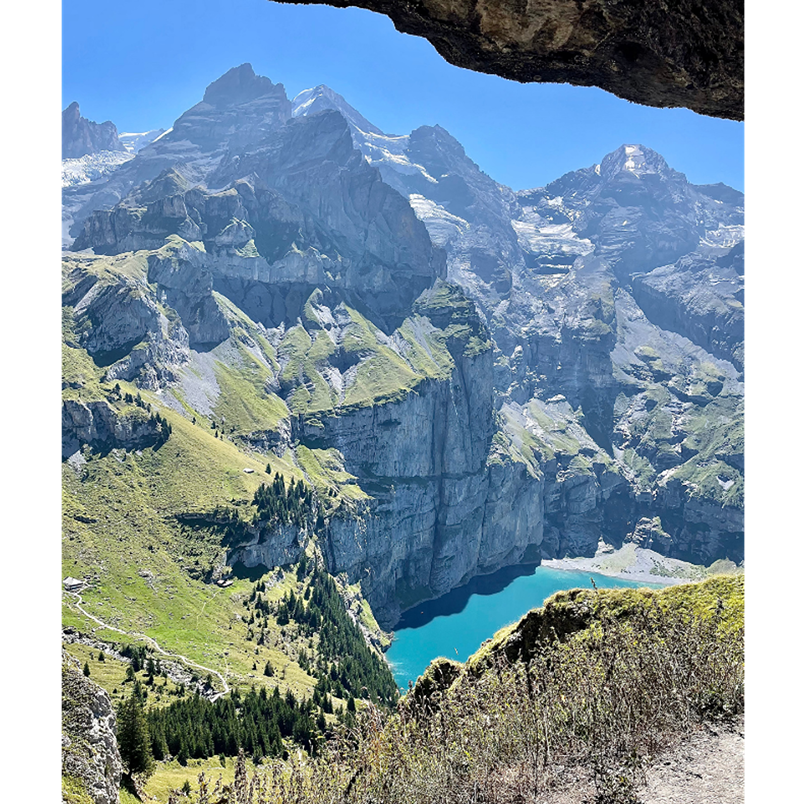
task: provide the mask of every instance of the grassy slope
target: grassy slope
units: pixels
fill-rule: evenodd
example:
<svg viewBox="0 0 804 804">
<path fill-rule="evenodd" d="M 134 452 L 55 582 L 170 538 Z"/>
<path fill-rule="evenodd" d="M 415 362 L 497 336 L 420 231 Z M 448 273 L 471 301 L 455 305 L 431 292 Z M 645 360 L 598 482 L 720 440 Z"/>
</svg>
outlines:
<svg viewBox="0 0 804 804">
<path fill-rule="evenodd" d="M 203 417 L 197 425 L 160 405 L 158 395 L 142 394 L 169 420 L 174 433 L 164 446 L 135 453 L 115 451 L 105 456 L 91 455 L 81 469 L 64 466 L 64 575 L 97 576 L 84 598 L 87 609 L 120 628 L 148 633 L 165 648 L 225 673 L 232 683 L 287 687 L 300 694 L 308 693 L 314 681 L 292 660 L 300 648 L 314 645 L 268 619 L 268 644 L 259 647 L 247 637 L 243 601 L 250 593 L 255 579 L 239 579 L 226 590 L 206 584 L 197 576 L 221 557 L 221 543 L 205 531 L 182 532 L 172 517 L 181 512 L 208 510 L 218 505 L 247 504 L 259 483 L 266 480 L 264 456 L 246 454 L 228 439 L 257 430 L 274 430 L 289 412 L 322 413 L 343 405 L 365 406 L 401 397 L 426 377 L 444 379 L 452 372 L 456 346 L 471 357 L 489 346 L 463 318 L 462 298 L 441 290 L 420 306 L 420 312 L 444 317 L 441 330 L 419 314 L 408 319 L 398 333 L 393 347 L 371 323 L 353 310 L 341 346 L 354 369 L 340 399 L 321 374 L 336 348 L 327 334 L 318 328 L 291 327 L 276 350 L 241 313 L 230 342 L 237 357 L 232 363 L 217 362 L 214 375 L 221 392 L 213 412 L 216 420 L 226 419 L 225 437 L 216 437 Z M 272 470 L 313 483 L 319 493 L 335 492 L 338 502 L 367 496 L 344 469 L 337 451 L 300 448 L 282 458 L 271 456 Z M 550 417 L 542 407 L 530 405 L 529 413 L 538 426 L 537 434 L 516 430 L 516 451 L 528 465 L 561 452 L 581 460 L 580 445 L 567 422 Z M 65 345 L 64 372 L 69 394 L 86 399 L 102 398 L 110 387 L 101 383 L 101 372 L 83 350 Z M 695 445 L 708 465 L 721 462 L 722 442 L 738 447 L 739 435 L 726 427 L 729 411 L 723 408 L 723 427 L 713 429 L 708 416 L 692 422 Z M 712 606 L 711 594 L 699 592 L 686 599 L 678 586 L 656 603 L 666 613 Z M 645 592 L 630 590 L 596 598 L 617 616 L 647 602 Z M 196 775 L 195 769 L 161 767 L 153 783 L 160 794 Z M 94 628 L 65 595 L 65 621 L 84 631 Z M 658 410 L 643 435 L 659 442 L 670 434 Z M 90 667 L 112 690 L 119 684 L 122 667 Z M 499 649 L 512 637 L 510 628 L 499 633 L 468 665 Z M 302 591 L 291 574 L 264 594 L 274 601 L 291 589 Z M 265 389 L 279 371 L 288 404 Z M 557 598 L 547 602 L 554 610 L 587 605 L 589 601 Z M 68 344 L 76 343 L 69 309 L 64 320 Z M 267 659 L 278 669 L 270 681 L 260 673 Z M 142 265 L 134 259 L 124 266 L 134 280 Z M 714 592 L 733 608 L 731 591 L 720 589 Z M 120 642 L 120 634 L 99 630 L 96 635 Z M 370 610 L 363 609 L 360 616 L 369 627 L 374 624 Z M 705 393 L 705 381 L 700 389 L 689 387 L 688 393 Z M 119 412 L 135 409 L 116 402 Z M 138 389 L 121 382 L 124 392 Z"/>
<path fill-rule="evenodd" d="M 734 632 L 744 627 L 744 575 L 718 575 L 701 582 L 675 585 L 660 589 L 640 588 L 603 589 L 596 591 L 578 589 L 559 592 L 550 597 L 541 608 L 532 610 L 518 622 L 502 628 L 466 661 L 466 668 L 471 672 L 481 671 L 497 655 L 517 655 L 524 649 L 528 654 L 536 649 L 536 643 L 549 637 L 555 627 L 561 633 L 560 623 L 568 624 L 569 630 L 574 631 L 587 627 L 598 607 L 616 619 L 626 619 L 650 608 L 664 618 L 684 620 L 694 616 L 705 620 L 713 615 L 722 605 L 722 628 L 729 632 Z"/>
<path fill-rule="evenodd" d="M 253 589 L 253 581 L 239 578 L 225 590 L 192 577 L 222 558 L 219 538 L 203 531 L 182 531 L 172 517 L 180 512 L 209 510 L 217 505 L 248 504 L 259 484 L 267 480 L 265 456 L 243 454 L 232 442 L 214 436 L 202 425 L 195 425 L 169 409 L 161 409 L 173 428 L 169 441 L 157 449 L 147 448 L 138 453 L 115 450 L 105 456 L 92 455 L 78 472 L 65 462 L 63 470 L 63 576 L 96 578 L 83 596 L 87 610 L 112 626 L 153 636 L 165 650 L 181 654 L 199 663 L 226 673 L 234 681 L 251 682 L 253 662 L 271 660 L 295 692 L 304 693 L 313 685 L 309 676 L 277 649 L 257 648 L 245 638 L 245 625 L 241 622 L 242 600 Z M 74 608 L 72 596 L 64 595 L 64 623 L 85 632 L 97 627 Z M 272 469 L 300 481 L 303 473 L 286 459 L 271 456 Z M 268 592 L 266 598 L 279 599 L 296 583 L 290 575 Z M 98 631 L 98 638 L 122 641 L 121 635 L 111 631 Z M 142 394 L 144 399 L 155 401 L 154 395 Z"/>
<path fill-rule="evenodd" d="M 74 643 L 65 645 L 66 652 L 78 660 L 82 668 L 85 664 L 89 666 L 91 679 L 108 693 L 115 710 L 121 702 L 129 697 L 132 682 L 126 681 L 126 672 L 130 664 L 105 654 L 104 662 L 99 660 L 99 650 L 84 644 Z M 146 708 L 169 705 L 175 698 L 177 687 L 171 680 L 157 676 L 153 687 L 143 686 L 149 692 L 146 702 Z M 143 669 L 134 675 L 145 685 L 147 678 L 147 672 Z"/>
<path fill-rule="evenodd" d="M 647 490 L 659 479 L 662 483 L 674 477 L 684 483 L 691 497 L 712 501 L 718 504 L 742 508 L 744 504 L 744 480 L 741 465 L 744 447 L 743 400 L 741 396 L 722 390 L 726 377 L 714 363 L 706 362 L 665 366 L 654 349 L 648 346 L 640 346 L 635 352 L 648 370 L 645 398 L 655 404 L 627 422 L 632 441 L 621 457 L 637 484 Z M 654 465 L 665 452 L 669 457 L 668 466 L 678 463 L 675 450 L 678 432 L 687 434 L 681 444 L 682 451 L 695 452 L 692 456 L 659 477 L 660 472 Z M 680 401 L 693 404 L 674 422 L 668 407 L 678 406 Z M 624 410 L 629 402 L 622 393 L 615 405 L 615 412 Z"/>
<path fill-rule="evenodd" d="M 490 348 L 490 342 L 482 335 L 472 303 L 455 286 L 442 286 L 418 307 L 422 313 L 433 315 L 438 327 L 421 314 L 415 313 L 404 321 L 391 342 L 371 321 L 353 308 L 344 307 L 350 321 L 341 327 L 337 346 L 328 333 L 319 328 L 311 303 L 316 297 L 314 293 L 307 305 L 306 323 L 289 328 L 277 348 L 277 358 L 282 367 L 280 378 L 286 390 L 288 406 L 294 413 L 319 414 L 333 411 L 339 407 L 364 407 L 400 399 L 425 379 L 448 379 L 455 364 L 448 345 L 461 342 L 463 353 L 470 357 Z M 324 377 L 329 363 L 338 352 L 345 362 L 344 387 L 339 393 Z"/>
<path fill-rule="evenodd" d="M 268 390 L 279 378 L 291 410 L 331 411 L 336 404 L 363 405 L 404 394 L 427 376 L 447 376 L 453 365 L 442 339 L 409 327 L 399 341 L 405 359 L 369 321 L 351 309 L 341 346 L 356 368 L 340 400 L 317 370 L 336 350 L 328 335 L 308 320 L 309 334 L 301 325 L 290 329 L 275 350 L 262 329 L 221 296 L 216 300 L 230 320 L 233 335 L 211 356 L 214 380 L 199 378 L 213 392 L 211 416 L 202 415 L 188 404 L 180 386 L 172 392 L 183 406 L 183 416 L 162 403 L 161 397 L 120 381 L 122 393 L 141 394 L 144 401 L 168 420 L 173 433 L 163 446 L 135 451 L 113 450 L 104 456 L 84 450 L 84 465 L 63 464 L 63 574 L 92 580 L 82 597 L 84 608 L 115 628 L 149 635 L 166 650 L 222 672 L 234 683 L 281 683 L 304 695 L 313 682 L 286 654 L 296 654 L 292 641 L 280 649 L 256 646 L 245 637 L 242 601 L 250 593 L 255 577 L 238 579 L 225 590 L 201 580 L 224 556 L 220 538 L 204 530 L 181 529 L 175 515 L 210 510 L 218 506 L 247 506 L 259 484 L 267 480 L 266 466 L 298 482 L 304 478 L 324 496 L 326 512 L 368 497 L 345 469 L 337 451 L 304 449 L 266 456 L 241 449 L 243 436 L 262 431 L 275 431 L 291 412 L 283 399 Z M 103 371 L 78 344 L 80 339 L 72 309 L 65 307 L 63 381 L 65 396 L 88 401 L 106 399 L 112 386 L 102 381 Z M 124 284 L 147 293 L 145 254 L 114 258 L 69 258 L 64 263 L 65 293 L 94 275 L 101 284 Z M 101 628 L 77 609 L 74 597 L 64 594 L 63 623 L 110 641 L 126 641 L 117 631 Z M 282 597 L 296 582 L 288 576 L 265 595 L 269 599 Z M 275 682 L 252 670 L 256 660 L 261 668 L 269 658 L 278 670 Z M 110 405 L 120 414 L 148 415 L 141 408 L 111 399 Z M 364 600 L 360 616 L 371 626 L 377 626 Z"/>
</svg>

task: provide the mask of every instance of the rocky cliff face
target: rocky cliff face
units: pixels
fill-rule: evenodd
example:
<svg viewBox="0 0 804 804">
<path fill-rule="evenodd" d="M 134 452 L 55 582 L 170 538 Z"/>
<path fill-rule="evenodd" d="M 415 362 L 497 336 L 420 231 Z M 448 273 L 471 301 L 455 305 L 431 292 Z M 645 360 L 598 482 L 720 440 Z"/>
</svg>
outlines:
<svg viewBox="0 0 804 804">
<path fill-rule="evenodd" d="M 105 376 L 110 380 L 136 380 L 141 387 L 155 389 L 176 379 L 175 369 L 189 360 L 189 338 L 187 330 L 172 309 L 166 307 L 148 279 L 147 262 L 141 257 L 125 254 L 120 260 L 102 261 L 89 257 L 63 260 L 63 302 L 75 326 L 73 345 L 85 349 L 98 366 L 106 367 Z M 164 252 L 153 255 L 154 262 L 161 264 Z M 166 301 L 167 291 L 162 292 Z"/>
<path fill-rule="evenodd" d="M 236 286 L 245 294 L 251 282 L 273 287 L 294 285 L 310 291 L 325 284 L 366 305 L 381 318 L 399 321 L 418 295 L 443 271 L 444 257 L 432 248 L 427 232 L 403 197 L 386 185 L 355 151 L 343 117 L 329 112 L 289 123 L 259 140 L 258 145 L 229 153 L 209 179 L 210 184 L 226 188 L 215 193 L 195 187 L 176 169 L 166 171 L 109 211 L 97 211 L 88 218 L 73 248 L 93 248 L 96 253 L 114 254 L 143 249 L 158 249 L 171 235 L 204 243 L 204 254 L 196 253 L 195 264 L 204 264 L 224 283 L 237 303 L 244 304 Z M 280 324 L 271 308 L 260 312 L 246 304 L 248 313 L 267 324 Z M 179 278 L 174 290 L 185 283 Z"/>
<path fill-rule="evenodd" d="M 386 135 L 325 86 L 306 91 L 291 104 L 281 88 L 244 67 L 228 73 L 166 134 L 118 171 L 115 203 L 103 209 L 112 181 L 85 192 L 91 206 L 73 247 L 96 252 L 65 257 L 65 296 L 73 348 L 86 350 L 107 381 L 126 379 L 160 392 L 159 402 L 189 417 L 225 419 L 227 432 L 239 447 L 292 456 L 313 484 L 339 493 L 316 533 L 332 570 L 360 583 L 382 625 L 391 626 L 402 609 L 500 567 L 545 556 L 593 554 L 600 540 L 615 544 L 640 537 L 643 522 L 659 520 L 658 550 L 697 562 L 742 557 L 742 194 L 721 186 L 696 187 L 644 145 L 625 145 L 595 164 L 534 190 L 516 193 L 483 174 L 454 139 L 440 127 L 423 127 L 404 137 Z M 307 535 L 256 533 L 229 558 L 249 564 L 290 560 Z"/>
<path fill-rule="evenodd" d="M 133 411 L 127 415 L 118 415 L 106 402 L 92 402 L 87 404 L 74 400 L 65 400 L 62 409 L 62 455 L 66 458 L 72 455 L 84 444 L 100 452 L 106 452 L 115 447 L 130 450 L 140 449 L 160 443 L 163 439 L 160 425 L 153 417 L 140 410 Z"/>
<path fill-rule="evenodd" d="M 62 158 L 77 158 L 105 151 L 125 151 L 125 147 L 119 140 L 116 126 L 109 121 L 99 124 L 82 117 L 78 103 L 73 101 L 62 113 Z"/>
<path fill-rule="evenodd" d="M 731 362 L 739 369 L 743 370 L 744 356 L 743 338 L 744 326 L 744 243 L 740 240 L 727 253 L 720 256 L 708 256 L 702 253 L 686 255 L 672 265 L 662 266 L 647 274 L 636 274 L 633 278 L 633 295 L 648 317 L 662 328 L 682 334 L 715 356 Z M 724 230 L 718 243 L 727 246 L 736 240 L 733 232 Z M 716 230 L 709 235 L 715 237 L 721 233 Z"/>
<path fill-rule="evenodd" d="M 94 682 L 84 677 L 77 662 L 63 651 L 62 670 L 62 777 L 75 793 L 76 786 L 96 804 L 118 804 L 122 765 L 115 736 L 116 721 L 108 694 Z"/>
<path fill-rule="evenodd" d="M 557 482 L 545 498 L 545 551 L 587 551 L 598 538 L 631 532 L 656 497 L 670 499 L 650 486 L 663 472 L 684 474 L 682 498 L 696 497 L 694 476 L 711 489 L 717 505 L 725 502 L 706 476 L 707 460 L 694 448 L 693 422 L 720 422 L 724 407 L 731 423 L 740 423 L 742 352 L 742 194 L 721 185 L 693 186 L 658 154 L 640 145 L 625 145 L 592 166 L 563 176 L 546 187 L 514 194 L 481 172 L 449 134 L 438 127 L 418 130 L 405 138 L 368 130 L 344 99 L 316 88 L 294 100 L 294 114 L 303 115 L 313 108 L 336 108 L 348 118 L 355 145 L 409 201 L 447 256 L 447 274 L 474 298 L 500 352 L 495 365 L 495 385 L 502 395 L 503 431 L 514 448 L 532 449 L 541 470 Z M 733 495 L 727 505 L 735 517 L 726 527 L 732 547 L 739 541 L 740 501 Z M 723 472 L 720 491 L 735 494 L 742 481 Z M 721 524 L 713 520 L 700 528 L 712 527 L 712 542 L 722 545 Z M 589 510 L 582 523 L 576 518 L 585 505 Z M 706 386 L 714 393 L 695 393 Z"/>
</svg>

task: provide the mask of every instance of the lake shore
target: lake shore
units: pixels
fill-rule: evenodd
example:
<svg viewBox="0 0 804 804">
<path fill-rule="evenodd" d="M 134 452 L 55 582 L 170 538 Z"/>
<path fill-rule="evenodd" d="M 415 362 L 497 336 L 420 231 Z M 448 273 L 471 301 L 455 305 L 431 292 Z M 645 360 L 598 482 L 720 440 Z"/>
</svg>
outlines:
<svg viewBox="0 0 804 804">
<path fill-rule="evenodd" d="M 641 548 L 632 543 L 626 544 L 617 549 L 610 545 L 601 543 L 595 556 L 557 559 L 546 559 L 541 562 L 542 566 L 554 569 L 573 571 L 586 571 L 630 581 L 664 586 L 702 580 L 713 574 L 738 572 L 738 566 L 727 560 L 718 561 L 709 567 L 698 565 L 664 556 L 652 550 Z"/>
</svg>

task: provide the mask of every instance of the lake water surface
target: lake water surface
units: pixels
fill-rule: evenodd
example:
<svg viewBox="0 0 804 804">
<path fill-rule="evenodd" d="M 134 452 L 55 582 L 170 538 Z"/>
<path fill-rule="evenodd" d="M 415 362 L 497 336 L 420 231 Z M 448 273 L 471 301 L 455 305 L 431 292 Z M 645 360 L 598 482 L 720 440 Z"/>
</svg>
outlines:
<svg viewBox="0 0 804 804">
<path fill-rule="evenodd" d="M 591 588 L 590 577 L 599 588 L 660 586 L 623 580 L 594 573 L 569 571 L 531 565 L 504 569 L 492 575 L 475 578 L 468 584 L 436 600 L 424 603 L 405 613 L 396 628 L 394 642 L 386 654 L 398 685 L 403 690 L 423 672 L 432 659 L 443 656 L 463 662 L 500 628 L 518 620 L 531 609 L 542 606 L 545 600 L 555 592 L 575 588 Z"/>
</svg>

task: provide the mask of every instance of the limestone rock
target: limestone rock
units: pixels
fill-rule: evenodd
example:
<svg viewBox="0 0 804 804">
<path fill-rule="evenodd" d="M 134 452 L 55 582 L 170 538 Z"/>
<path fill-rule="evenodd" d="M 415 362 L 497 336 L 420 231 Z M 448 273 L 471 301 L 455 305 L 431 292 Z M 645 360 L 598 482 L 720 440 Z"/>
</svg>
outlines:
<svg viewBox="0 0 804 804">
<path fill-rule="evenodd" d="M 82 117 L 78 103 L 73 101 L 62 113 L 62 158 L 77 158 L 105 151 L 125 151 L 125 147 L 119 140 L 116 126 L 109 121 L 99 124 Z"/>
<path fill-rule="evenodd" d="M 228 551 L 227 563 L 231 565 L 240 562 L 247 567 L 281 567 L 296 563 L 300 559 L 309 538 L 307 533 L 292 525 L 281 525 L 269 530 L 251 529 L 249 539 Z"/>
<path fill-rule="evenodd" d="M 290 118 L 291 107 L 282 85 L 255 75 L 251 65 L 245 64 L 232 70 L 212 85 L 211 94 L 179 117 L 168 131 L 139 150 L 135 157 L 108 176 L 91 183 L 66 189 L 63 195 L 63 224 L 65 231 L 65 246 L 81 233 L 86 216 L 99 209 L 110 210 L 134 188 L 179 165 L 195 181 L 200 182 L 218 165 L 228 148 L 259 140 L 264 134 Z M 228 100 L 222 88 L 238 86 L 239 90 Z"/>
<path fill-rule="evenodd" d="M 62 404 L 62 454 L 65 459 L 87 444 L 98 451 L 107 452 L 115 447 L 130 450 L 141 449 L 159 443 L 162 435 L 159 423 L 150 415 L 142 409 L 137 409 L 129 414 L 120 415 L 105 401 L 91 402 L 87 403 L 67 399 Z"/>
<path fill-rule="evenodd" d="M 160 249 L 172 235 L 187 241 L 204 241 L 206 257 L 195 256 L 196 267 L 205 261 L 214 274 L 229 282 L 230 293 L 240 282 L 240 296 L 249 288 L 241 283 L 257 281 L 268 285 L 306 285 L 309 293 L 317 284 L 340 288 L 369 306 L 383 320 L 400 321 L 415 298 L 443 273 L 444 255 L 433 248 L 426 231 L 402 196 L 386 185 L 353 148 L 346 121 L 339 114 L 328 112 L 314 117 L 295 120 L 263 136 L 258 145 L 229 152 L 209 181 L 226 189 L 215 194 L 193 187 L 180 169 L 169 168 L 111 210 L 98 210 L 88 217 L 74 247 L 77 251 L 90 247 L 97 253 L 112 254 L 143 249 Z M 261 317 L 267 323 L 278 323 L 270 313 Z"/>
<path fill-rule="evenodd" d="M 744 266 L 744 245 L 741 240 L 722 256 L 687 255 L 671 265 L 656 268 L 650 273 L 635 275 L 633 283 L 635 298 L 650 319 L 662 327 L 682 334 L 714 355 L 732 362 L 742 370 L 744 359 Z"/>
<path fill-rule="evenodd" d="M 125 256 L 119 262 L 87 257 L 65 260 L 63 267 L 64 283 L 63 304 L 71 310 L 78 332 L 76 345 L 85 348 L 98 365 L 106 367 L 105 377 L 110 380 L 137 380 L 142 388 L 157 389 L 174 380 L 176 368 L 187 361 L 189 356 L 189 336 L 180 319 L 166 306 L 167 292 L 161 300 L 152 284 L 148 283 L 147 260 Z M 212 316 L 210 325 L 214 332 L 215 320 Z"/>
<path fill-rule="evenodd" d="M 116 720 L 108 694 L 90 679 L 83 676 L 77 661 L 63 652 L 62 665 L 62 776 L 80 781 L 94 804 L 118 804 L 122 764 L 115 736 Z"/>
</svg>

